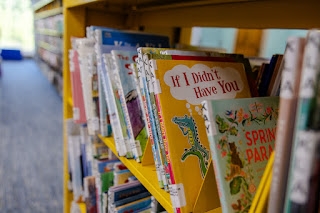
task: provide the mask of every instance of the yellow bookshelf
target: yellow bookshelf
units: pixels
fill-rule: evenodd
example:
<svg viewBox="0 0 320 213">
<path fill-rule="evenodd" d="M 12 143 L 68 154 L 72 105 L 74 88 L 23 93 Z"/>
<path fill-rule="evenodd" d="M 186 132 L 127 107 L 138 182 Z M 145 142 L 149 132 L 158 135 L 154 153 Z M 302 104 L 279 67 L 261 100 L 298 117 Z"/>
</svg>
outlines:
<svg viewBox="0 0 320 213">
<path fill-rule="evenodd" d="M 225 27 L 240 28 L 263 29 L 272 28 L 305 29 L 320 27 L 320 14 L 318 10 L 320 7 L 320 1 L 314 0 L 227 0 L 192 0 L 188 1 L 178 0 L 167 1 L 149 0 L 120 0 L 116 1 L 100 0 L 63 0 L 64 28 L 63 37 L 64 41 L 63 70 L 63 119 L 72 118 L 72 99 L 70 77 L 70 73 L 68 61 L 68 51 L 71 47 L 70 37 L 85 37 L 85 26 L 96 25 L 126 29 L 142 29 L 147 32 L 158 33 L 166 35 L 172 38 L 180 38 L 179 42 L 188 45 L 191 37 L 191 28 L 195 26 L 202 27 Z M 120 159 L 155 197 L 165 208 L 168 212 L 172 212 L 172 208 L 170 200 L 169 194 L 158 188 L 154 166 L 143 166 L 130 159 L 120 158 Z M 64 180 L 64 213 L 69 212 L 72 196 L 67 189 L 68 177 L 66 173 Z M 66 162 L 67 154 L 66 138 L 64 138 L 64 172 L 68 172 L 68 166 Z M 114 142 L 112 138 L 103 138 L 103 141 L 115 152 Z M 221 212 L 220 207 L 211 211 L 212 213 Z"/>
</svg>

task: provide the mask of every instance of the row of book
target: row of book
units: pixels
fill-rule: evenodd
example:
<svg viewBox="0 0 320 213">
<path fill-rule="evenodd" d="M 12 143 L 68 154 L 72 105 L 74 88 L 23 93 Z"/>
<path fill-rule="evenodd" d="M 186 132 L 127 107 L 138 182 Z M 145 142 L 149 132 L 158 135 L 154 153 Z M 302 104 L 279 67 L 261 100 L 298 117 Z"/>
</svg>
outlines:
<svg viewBox="0 0 320 213">
<path fill-rule="evenodd" d="M 82 89 L 83 105 L 83 122 L 88 122 L 89 134 L 95 134 L 100 131 L 105 137 L 103 128 L 99 129 L 99 112 L 106 112 L 105 116 L 100 117 L 100 124 L 107 124 L 102 119 L 109 120 L 118 154 L 141 162 L 149 144 L 150 144 L 158 177 L 159 186 L 170 193 L 174 208 L 178 211 L 193 211 L 202 188 L 205 178 L 214 180 L 214 175 L 210 153 L 209 141 L 206 134 L 202 111 L 201 102 L 208 99 L 247 98 L 258 88 L 252 83 L 254 79 L 249 60 L 240 55 L 211 52 L 178 50 L 164 47 L 168 46 L 169 40 L 163 36 L 153 39 L 154 35 L 100 28 L 96 27 L 88 27 L 87 38 L 73 38 L 73 48 L 70 52 L 70 58 L 80 61 L 70 66 L 72 85 Z M 216 200 L 206 206 L 201 206 L 205 211 L 220 206 L 220 201 Z M 214 183 L 207 187 L 212 195 L 217 195 L 217 187 Z M 75 110 L 74 118 L 79 118 L 79 110 Z M 162 46 L 162 48 L 146 47 L 138 47 L 136 46 Z M 200 172 L 191 176 L 189 171 L 196 171 Z M 72 76 L 78 72 L 78 80 Z M 114 44 L 126 44 L 126 46 L 118 46 Z M 77 93 L 73 93 L 73 98 L 77 97 Z M 93 84 L 98 92 L 93 90 Z M 101 102 L 105 102 L 104 107 Z M 97 63 L 92 62 L 96 59 Z"/>
<path fill-rule="evenodd" d="M 147 190 L 133 175 L 98 137 L 93 136 L 89 136 L 86 125 L 75 124 L 73 120 L 71 119 L 66 121 L 68 148 L 69 177 L 70 175 L 69 188 L 73 193 L 73 199 L 70 212 L 79 212 L 79 207 L 75 204 L 82 202 L 86 204 L 86 212 L 95 213 L 100 213 L 115 212 L 119 213 L 132 212 L 143 212 L 148 213 L 165 211 L 162 207 L 152 196 Z"/>
<path fill-rule="evenodd" d="M 281 79 L 285 65 L 283 55 L 277 54 L 267 63 L 261 64 L 254 72 L 249 59 L 241 55 L 202 51 L 181 50 L 169 48 L 169 39 L 164 36 L 92 26 L 87 28 L 87 38 L 72 38 L 72 48 L 69 52 L 74 114 L 74 121 L 78 123 L 87 123 L 89 135 L 113 136 L 118 156 L 130 158 L 144 164 L 154 163 L 160 188 L 170 193 L 173 209 L 177 212 L 204 212 L 221 206 L 224 212 L 247 212 L 250 208 L 270 156 L 273 152 L 276 138 L 276 130 L 279 114 L 279 96 L 281 84 L 287 82 Z M 153 161 L 149 162 L 145 156 L 152 151 Z"/>
</svg>

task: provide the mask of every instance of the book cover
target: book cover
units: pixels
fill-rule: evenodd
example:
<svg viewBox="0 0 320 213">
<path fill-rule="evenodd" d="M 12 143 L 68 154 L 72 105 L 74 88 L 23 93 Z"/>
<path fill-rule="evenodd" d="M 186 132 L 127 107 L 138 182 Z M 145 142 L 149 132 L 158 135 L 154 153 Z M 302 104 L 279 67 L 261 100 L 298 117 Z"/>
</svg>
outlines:
<svg viewBox="0 0 320 213">
<path fill-rule="evenodd" d="M 279 97 L 256 97 L 254 98 L 246 98 L 222 100 L 212 100 L 205 101 L 203 106 L 208 138 L 210 142 L 210 148 L 212 153 L 213 163 L 217 186 L 220 194 L 221 207 L 223 212 L 248 212 L 257 189 L 270 156 L 274 149 L 279 102 Z"/>
<path fill-rule="evenodd" d="M 134 175 L 129 171 L 131 170 L 126 169 L 124 170 L 122 170 L 114 171 L 114 184 L 115 186 L 123 184 L 129 182 L 128 178 Z"/>
<path fill-rule="evenodd" d="M 170 172 L 171 184 L 170 189 L 172 197 L 173 206 L 177 211 L 188 212 L 192 212 L 198 195 L 209 165 L 211 160 L 209 144 L 206 132 L 204 121 L 201 110 L 201 102 L 207 99 L 236 98 L 241 97 L 250 97 L 250 91 L 243 65 L 239 63 L 198 61 L 172 60 L 151 60 L 151 65 L 155 71 L 155 78 L 152 80 L 154 85 L 154 92 L 160 102 L 157 102 L 162 133 L 166 151 L 167 160 Z M 178 192 L 178 196 L 174 195 Z"/>
<path fill-rule="evenodd" d="M 148 137 L 142 109 L 138 95 L 136 84 L 134 80 L 134 76 L 133 72 L 130 68 L 130 64 L 135 62 L 135 60 L 138 56 L 137 51 L 132 51 L 112 50 L 111 52 L 116 68 L 114 74 L 117 81 L 117 85 L 118 93 L 124 115 L 129 136 L 130 136 L 130 145 L 131 143 L 135 159 L 140 163 L 142 155 L 144 153 L 148 139 Z"/>
<path fill-rule="evenodd" d="M 287 181 L 290 162 L 291 151 L 293 136 L 294 135 L 295 117 L 297 105 L 300 80 L 305 43 L 305 38 L 299 37 L 289 37 L 287 41 L 287 46 L 283 58 L 282 77 L 280 89 L 280 94 L 279 113 L 276 137 L 277 138 L 275 152 L 275 158 L 273 167 L 272 178 L 268 207 L 268 213 L 279 213 L 283 212 Z"/>
</svg>

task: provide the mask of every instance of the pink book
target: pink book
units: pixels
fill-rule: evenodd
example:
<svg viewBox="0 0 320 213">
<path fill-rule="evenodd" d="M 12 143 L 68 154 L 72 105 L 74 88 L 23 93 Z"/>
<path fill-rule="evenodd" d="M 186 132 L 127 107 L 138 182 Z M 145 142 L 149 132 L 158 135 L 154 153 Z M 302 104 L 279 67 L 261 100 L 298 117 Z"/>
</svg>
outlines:
<svg viewBox="0 0 320 213">
<path fill-rule="evenodd" d="M 83 95 L 81 82 L 80 69 L 78 58 L 78 53 L 77 51 L 72 49 L 71 51 L 70 49 L 70 75 L 72 88 L 73 108 L 73 118 L 74 122 L 80 124 L 85 123 L 87 122 L 86 118 Z"/>
</svg>

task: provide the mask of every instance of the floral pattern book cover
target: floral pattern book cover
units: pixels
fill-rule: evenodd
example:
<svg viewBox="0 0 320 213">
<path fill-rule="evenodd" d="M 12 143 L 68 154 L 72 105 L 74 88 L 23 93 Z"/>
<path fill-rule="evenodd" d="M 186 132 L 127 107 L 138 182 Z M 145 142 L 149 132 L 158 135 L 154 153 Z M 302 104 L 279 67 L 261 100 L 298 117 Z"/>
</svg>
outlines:
<svg viewBox="0 0 320 213">
<path fill-rule="evenodd" d="M 230 212 L 239 213 L 248 212 L 266 165 L 271 154 L 274 149 L 276 132 L 276 127 L 278 115 L 279 97 L 258 97 L 256 98 L 249 98 L 213 101 L 207 101 L 207 108 L 208 112 L 206 117 L 206 127 L 211 129 L 212 134 L 208 134 L 208 137 L 213 158 L 213 163 L 223 212 Z"/>
</svg>

